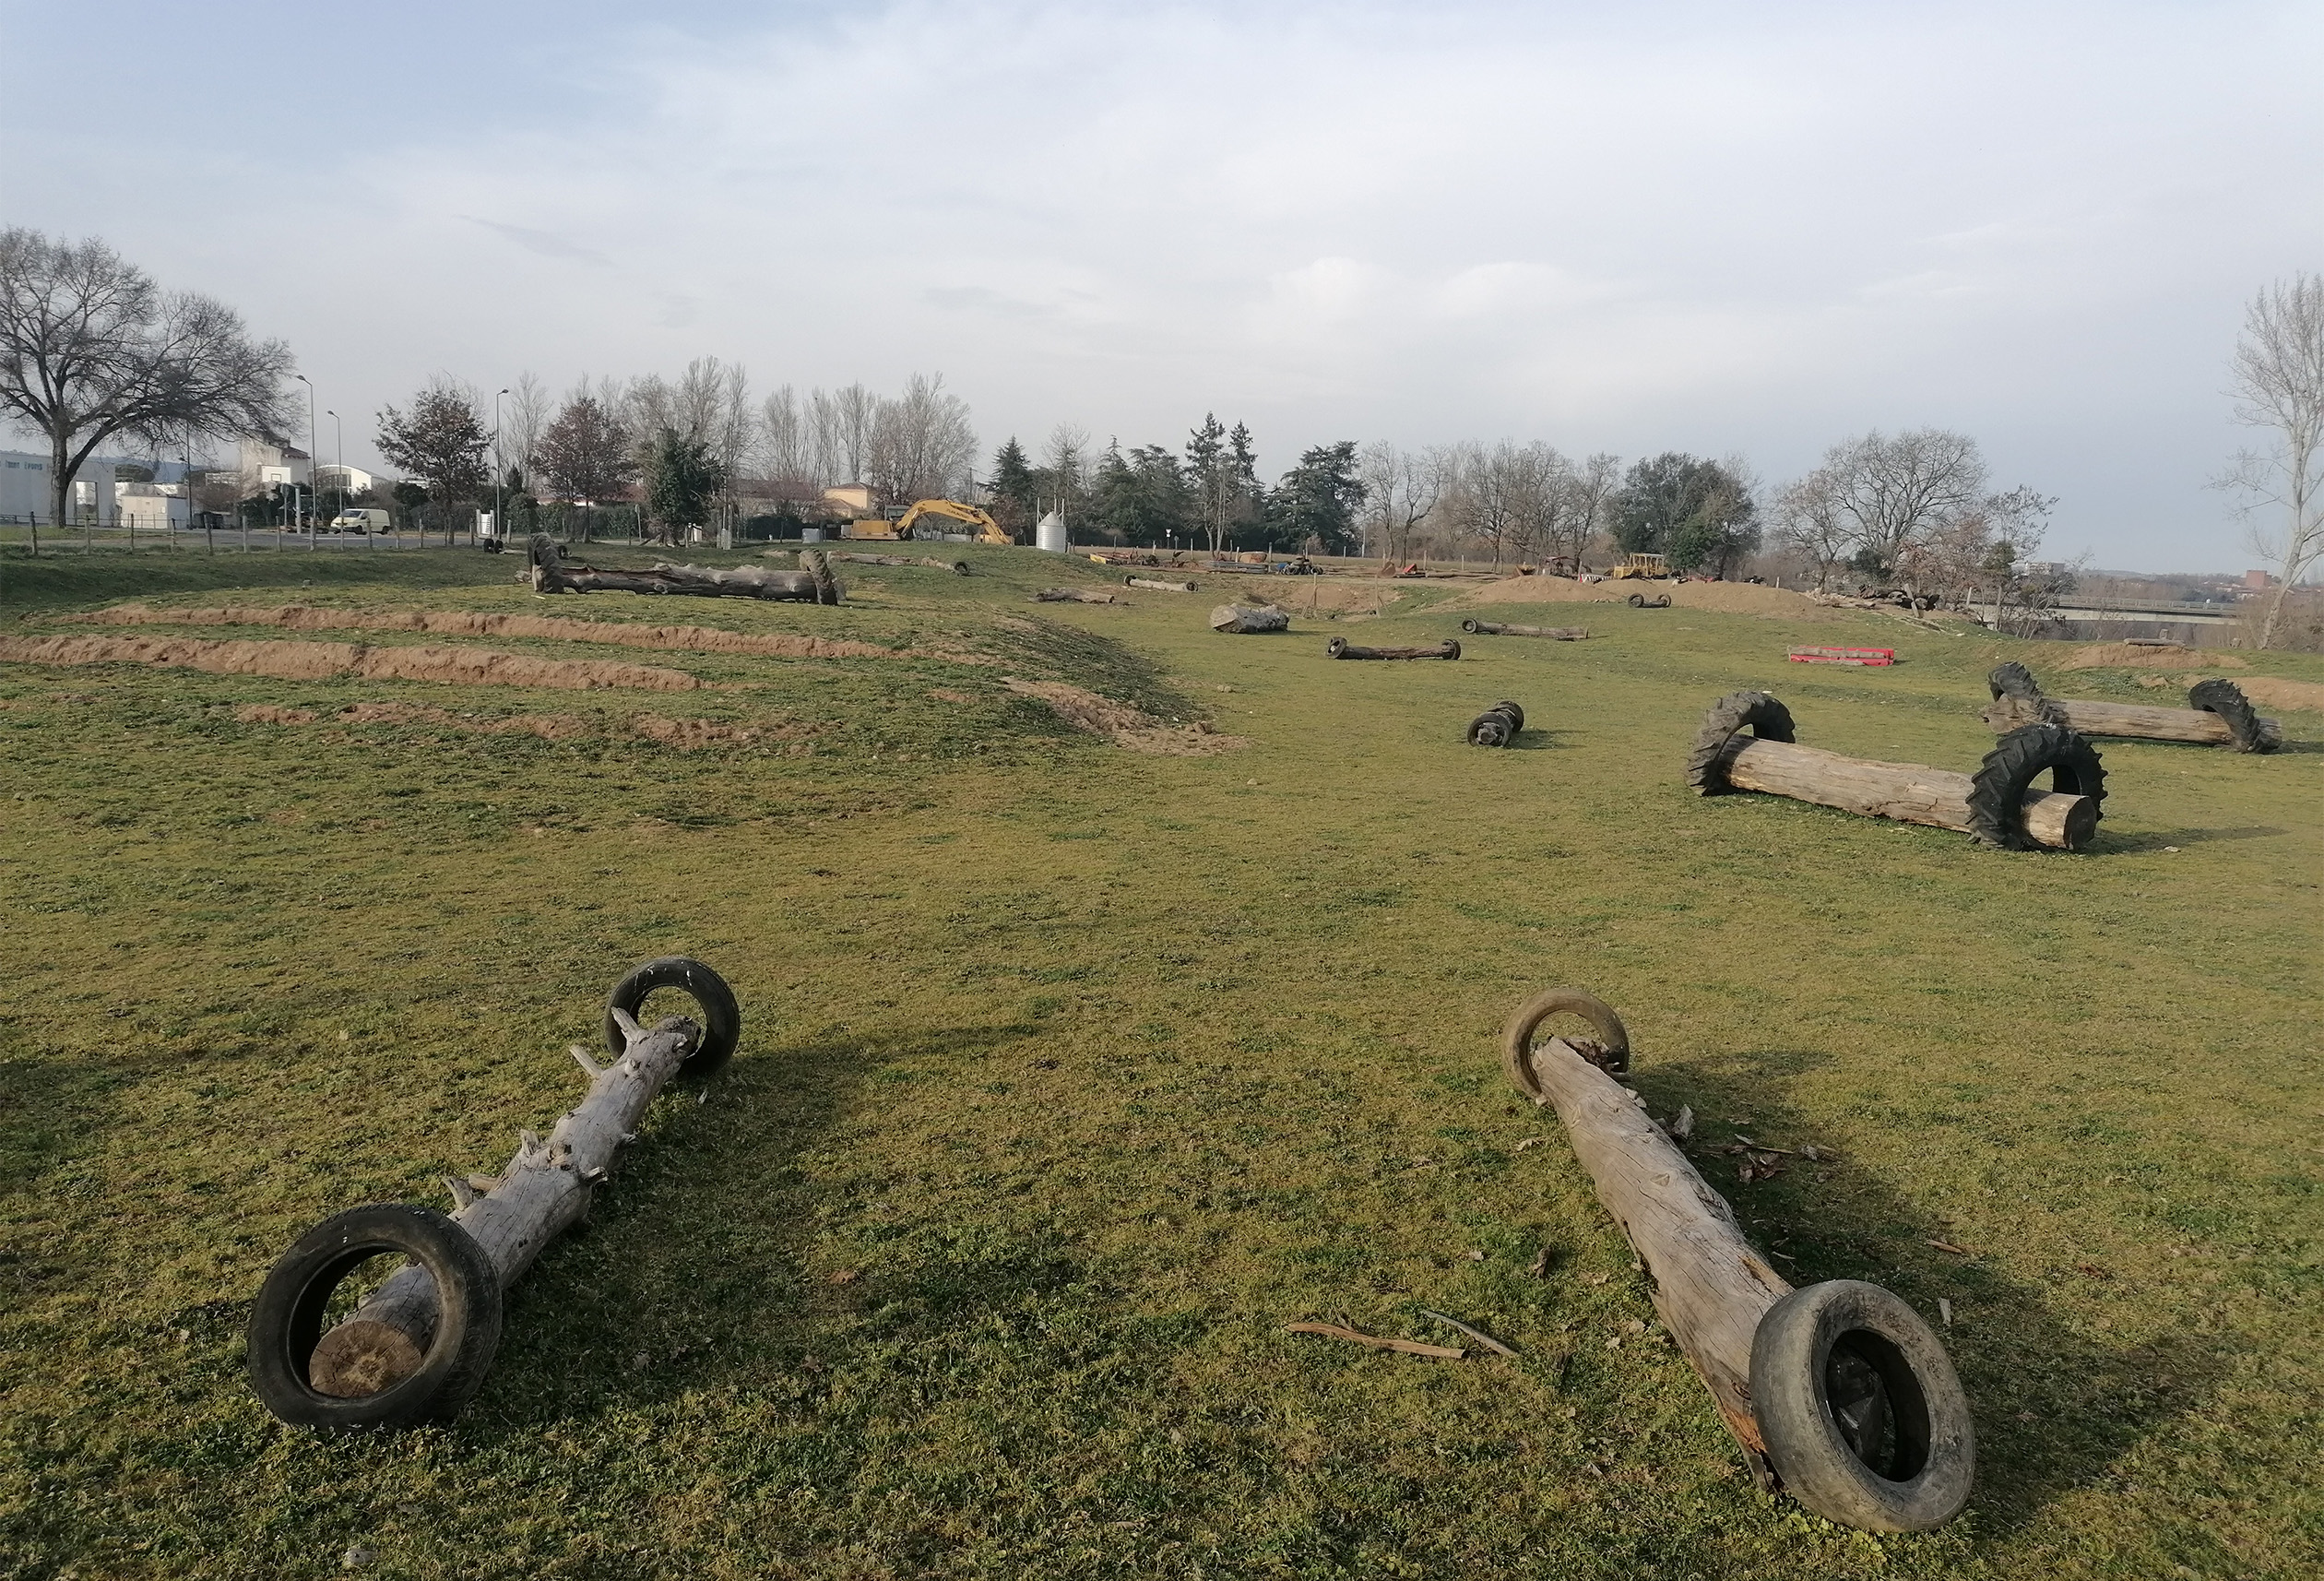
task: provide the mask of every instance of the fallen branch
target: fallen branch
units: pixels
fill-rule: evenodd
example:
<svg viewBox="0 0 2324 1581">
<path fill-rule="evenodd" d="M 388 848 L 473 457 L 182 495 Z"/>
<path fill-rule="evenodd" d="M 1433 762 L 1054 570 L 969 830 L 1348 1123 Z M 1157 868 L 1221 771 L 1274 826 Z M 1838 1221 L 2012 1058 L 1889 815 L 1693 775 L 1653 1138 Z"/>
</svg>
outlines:
<svg viewBox="0 0 2324 1581">
<path fill-rule="evenodd" d="M 1517 1351 L 1472 1326 L 1444 1314 L 1421 1308 L 1422 1315 L 1437 1320 L 1463 1334 L 1488 1350 L 1505 1357 L 1514 1358 L 1518 1355 Z"/>
<path fill-rule="evenodd" d="M 1371 1348 L 1437 1359 L 1465 1360 L 1465 1350 L 1408 1340 L 1370 1336 L 1341 1325 L 1314 1322 L 1297 1322 L 1286 1325 L 1286 1332 L 1322 1336 L 1360 1344 Z"/>
<path fill-rule="evenodd" d="M 1096 604 L 1113 604 L 1120 602 L 1112 592 L 1106 590 L 1051 588 L 1036 590 L 1032 597 L 1035 601 L 1070 601 Z"/>
</svg>

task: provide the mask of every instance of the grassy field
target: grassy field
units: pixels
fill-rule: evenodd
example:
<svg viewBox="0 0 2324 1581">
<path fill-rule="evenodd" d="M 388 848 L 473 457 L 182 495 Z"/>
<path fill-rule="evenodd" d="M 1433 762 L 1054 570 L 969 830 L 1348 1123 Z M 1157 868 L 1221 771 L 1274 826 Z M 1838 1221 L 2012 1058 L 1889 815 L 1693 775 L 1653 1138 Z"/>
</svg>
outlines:
<svg viewBox="0 0 2324 1581">
<path fill-rule="evenodd" d="M 978 576 L 851 567 L 843 608 L 595 597 L 537 601 L 484 555 L 90 558 L 6 566 L 0 636 L 89 632 L 46 617 L 113 600 L 504 611 L 832 636 L 964 656 L 797 661 L 495 637 L 491 648 L 682 668 L 715 688 L 653 695 L 0 664 L 0 916 L 16 987 L 0 1016 L 0 1575 L 320 1576 L 496 1576 L 2294 1577 L 2324 1566 L 2318 1032 L 2324 715 L 2286 711 L 2280 755 L 2108 742 L 2106 822 L 2089 853 L 1996 853 L 1957 836 L 1754 796 L 1696 799 L 1679 768 L 1703 707 L 1745 684 L 1784 697 L 1810 744 L 1966 769 L 1986 751 L 1983 671 L 2017 656 L 2056 694 L 2158 700 L 2126 671 L 2060 673 L 2061 650 L 1862 615 L 1805 628 L 1759 615 L 1559 605 L 1588 643 L 1476 638 L 1458 664 L 1332 664 L 1322 638 L 1427 641 L 1458 630 L 1432 588 L 1388 617 L 1232 639 L 1203 628 L 1215 591 L 1112 607 L 1031 605 L 1028 588 L 1101 571 L 1023 552 L 972 552 Z M 1588 988 L 1625 1013 L 1653 1111 L 1838 1155 L 1749 1185 L 1708 1150 L 1701 1163 L 1795 1279 L 1869 1278 L 1937 1312 L 1977 1414 L 1981 1484 L 1968 1514 L 1935 1535 L 1878 1539 L 1756 1492 L 1549 1114 L 1518 1105 L 1497 1069 L 1496 1030 L 1521 997 L 1551 984 Z M 587 1232 L 554 1246 L 513 1293 L 496 1371 L 456 1427 L 334 1441 L 279 1427 L 243 1385 L 241 1325 L 269 1262 L 314 1220 L 368 1199 L 445 1203 L 441 1174 L 492 1168 L 578 1094 L 565 1054 L 627 965 L 694 953 L 738 988 L 743 1052 L 706 1096 L 667 1094 Z M 1066 682 L 1248 743 L 1215 755 L 1147 756 L 1076 731 L 1002 677 Z M 1488 1328 L 1523 1354 L 1442 1364 L 1284 1334 L 1304 1317 L 1442 1342 L 1423 1307 Z M 1897 646 L 1893 671 L 1787 667 L 1794 640 Z M 1530 715 L 1519 750 L 1469 750 L 1462 726 L 1503 695 Z M 723 725 L 729 739 L 684 752 L 638 733 L 640 712 Z M 2267 657 L 2250 672 L 2324 680 L 2324 661 Z M 556 739 L 488 726 L 553 714 Z M 335 636 L 184 627 L 177 636 Z"/>
</svg>

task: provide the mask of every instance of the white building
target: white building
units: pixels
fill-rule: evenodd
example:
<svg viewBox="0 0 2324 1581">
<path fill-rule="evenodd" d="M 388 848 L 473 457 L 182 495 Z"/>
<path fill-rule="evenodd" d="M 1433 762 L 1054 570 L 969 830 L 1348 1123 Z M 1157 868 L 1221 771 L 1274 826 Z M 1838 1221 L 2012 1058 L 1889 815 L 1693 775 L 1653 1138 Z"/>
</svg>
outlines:
<svg viewBox="0 0 2324 1581">
<path fill-rule="evenodd" d="M 115 523 L 132 530 L 162 531 L 182 529 L 189 525 L 188 504 L 183 483 L 117 482 L 113 485 Z"/>
<path fill-rule="evenodd" d="M 50 495 L 51 460 L 47 454 L 11 449 L 0 451 L 0 521 L 55 526 Z M 114 481 L 116 468 L 149 466 L 126 456 L 108 455 L 89 458 L 74 475 L 68 494 L 77 516 L 91 515 L 100 524 L 112 525 L 120 484 Z"/>
<path fill-rule="evenodd" d="M 314 468 L 317 489 L 326 494 L 334 495 L 360 493 L 372 488 L 375 481 L 374 475 L 361 469 L 339 464 L 324 464 Z"/>
<path fill-rule="evenodd" d="M 312 479 L 311 457 L 300 449 L 247 437 L 240 441 L 238 467 L 242 497 L 247 498 L 278 485 L 311 486 Z"/>
</svg>

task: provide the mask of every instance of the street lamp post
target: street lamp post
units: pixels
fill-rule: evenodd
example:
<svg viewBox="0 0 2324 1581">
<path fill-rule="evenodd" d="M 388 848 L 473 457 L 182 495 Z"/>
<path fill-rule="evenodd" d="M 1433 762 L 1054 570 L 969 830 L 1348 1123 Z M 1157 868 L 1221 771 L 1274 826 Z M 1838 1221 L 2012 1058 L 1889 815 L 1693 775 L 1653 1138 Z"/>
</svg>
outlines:
<svg viewBox="0 0 2324 1581">
<path fill-rule="evenodd" d="M 505 539 L 504 513 L 505 469 L 501 442 L 502 434 L 501 398 L 510 393 L 509 389 L 504 388 L 496 392 L 494 398 L 494 424 L 492 437 L 492 448 L 494 459 L 495 506 L 494 517 L 495 537 Z"/>
<path fill-rule="evenodd" d="M 306 516 L 310 552 L 316 548 L 319 539 L 314 517 L 314 498 L 316 475 L 315 452 L 320 450 L 316 436 L 316 392 L 312 381 L 303 374 L 294 375 L 300 382 L 307 384 L 310 394 L 310 473 Z"/>
</svg>

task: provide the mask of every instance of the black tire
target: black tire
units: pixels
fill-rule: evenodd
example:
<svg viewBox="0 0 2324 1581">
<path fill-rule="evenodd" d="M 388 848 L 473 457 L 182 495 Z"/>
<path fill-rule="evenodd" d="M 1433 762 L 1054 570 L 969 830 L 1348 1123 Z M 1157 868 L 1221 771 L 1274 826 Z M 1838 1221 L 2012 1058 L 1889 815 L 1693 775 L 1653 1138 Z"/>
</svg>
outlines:
<svg viewBox="0 0 2324 1581">
<path fill-rule="evenodd" d="M 1670 594 L 1665 593 L 1643 607 L 1662 609 L 1667 609 L 1672 607 L 1672 600 Z"/>
<path fill-rule="evenodd" d="M 1470 722 L 1465 737 L 1470 745 L 1498 747 L 1506 746 L 1524 727 L 1523 709 L 1515 702 L 1499 702 Z"/>
<path fill-rule="evenodd" d="M 2003 850 L 2039 849 L 2023 832 L 2022 800 L 2038 774 L 2049 771 L 2053 791 L 2086 796 L 2092 804 L 2092 828 L 2102 815 L 2105 777 L 2100 755 L 2086 739 L 2062 725 L 2048 722 L 2026 725 L 2003 736 L 1974 772 L 1967 802 L 1971 834 L 1981 844 Z"/>
<path fill-rule="evenodd" d="M 1448 660 L 1458 660 L 1462 655 L 1461 644 L 1455 639 L 1447 639 L 1444 645 L 1446 650 L 1442 657 Z"/>
<path fill-rule="evenodd" d="M 1503 1038 L 1504 1069 L 1520 1091 L 1537 1100 L 1544 1097 L 1530 1061 L 1534 1036 L 1545 1020 L 1557 1014 L 1576 1014 L 1588 1021 L 1607 1049 L 1604 1068 L 1618 1074 L 1630 1069 L 1630 1040 L 1619 1016 L 1602 1000 L 1581 991 L 1549 990 L 1521 1004 L 1505 1028 Z"/>
<path fill-rule="evenodd" d="M 1629 595 L 1626 601 L 1630 608 L 1642 608 L 1646 607 L 1646 598 L 1641 593 L 1634 592 Z"/>
<path fill-rule="evenodd" d="M 740 1007 L 729 986 L 713 969 L 688 957 L 661 957 L 633 969 L 616 985 L 608 998 L 604 1026 L 607 1047 L 617 1058 L 625 1051 L 625 1040 L 613 1012 L 617 1010 L 634 1016 L 648 994 L 658 989 L 679 989 L 693 997 L 701 1011 L 702 1035 L 677 1072 L 681 1077 L 702 1078 L 714 1074 L 729 1061 L 738 1045 L 741 1028 Z"/>
<path fill-rule="evenodd" d="M 2199 682 L 2188 694 L 2189 706 L 2198 710 L 2213 712 L 2229 727 L 2235 750 L 2240 753 L 2264 753 L 2275 750 L 2275 744 L 2263 732 L 2259 715 L 2237 685 L 2223 678 Z"/>
<path fill-rule="evenodd" d="M 494 1359 L 503 1320 L 503 1291 L 488 1254 L 458 1224 L 433 1209 L 405 1204 L 374 1204 L 339 1212 L 313 1228 L 276 1262 L 262 1286 L 246 1331 L 248 1373 L 253 1387 L 272 1415 L 293 1426 L 339 1430 L 397 1427 L 452 1420 L 480 1390 Z M 345 1398 L 321 1393 L 310 1382 L 309 1366 L 331 1293 L 349 1271 L 369 1257 L 400 1253 L 426 1268 L 435 1282 L 439 1322 L 417 1373 L 374 1395 Z"/>
<path fill-rule="evenodd" d="M 2016 661 L 2008 661 L 1995 668 L 1988 673 L 1988 686 L 1991 698 L 1998 701 L 2005 696 L 2016 697 L 2034 702 L 2042 701 L 2043 695 L 2034 677 L 2025 666 Z"/>
<path fill-rule="evenodd" d="M 1335 636 L 1327 642 L 1327 657 L 1337 660 L 1343 657 L 1349 646 L 1344 637 Z"/>
<path fill-rule="evenodd" d="M 1738 733 L 1748 728 L 1757 739 L 1790 743 L 1796 740 L 1796 726 L 1785 706 L 1767 693 L 1744 690 L 1721 698 L 1705 716 L 1687 764 L 1686 781 L 1702 795 L 1719 794 L 1730 790 L 1721 760 L 1730 742 Z"/>
<path fill-rule="evenodd" d="M 1460 629 L 1472 636 L 1479 634 L 1480 624 L 1476 619 L 1464 619 Z"/>
<path fill-rule="evenodd" d="M 1974 1477 L 1974 1433 L 1967 1401 L 1941 1341 L 1907 1302 L 1879 1286 L 1837 1279 L 1796 1290 L 1766 1312 L 1754 1333 L 1749 1383 L 1753 1409 L 1772 1466 L 1788 1492 L 1808 1509 L 1835 1522 L 1875 1532 L 1928 1531 L 1955 1516 L 1968 1501 Z"/>
</svg>

